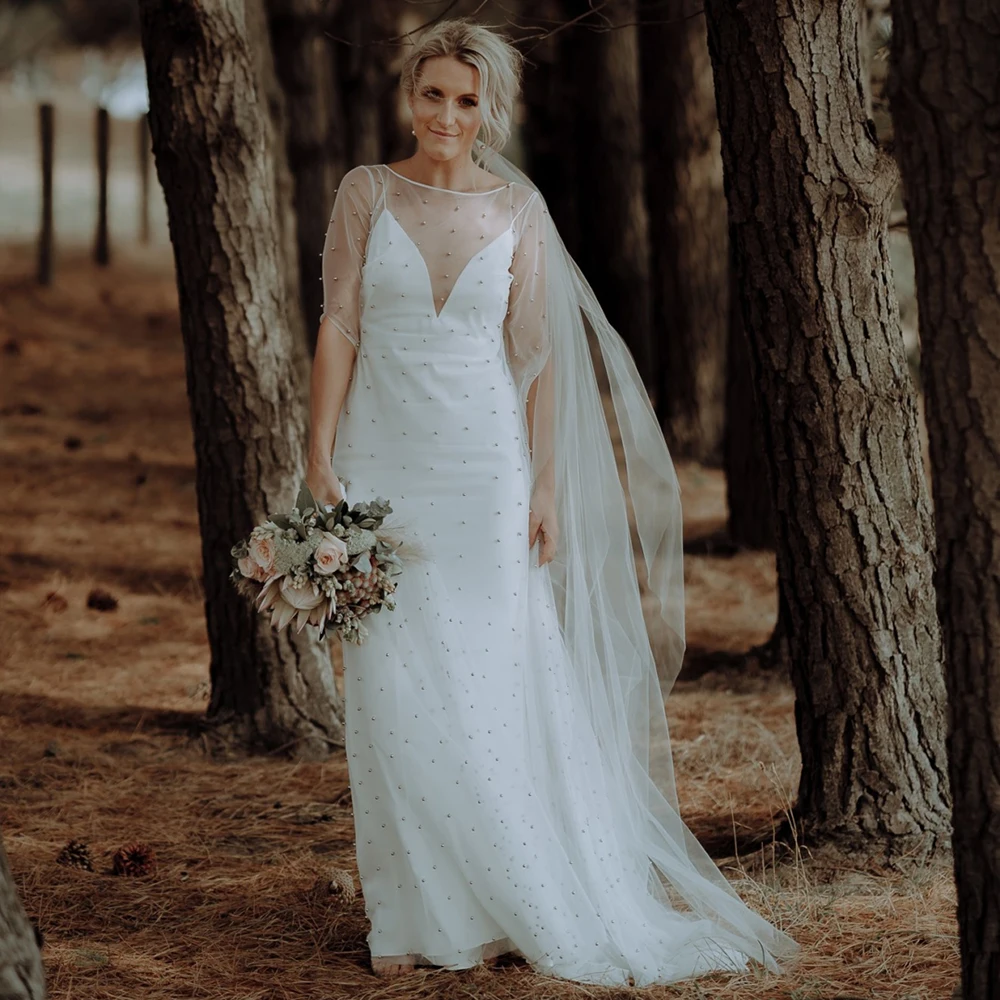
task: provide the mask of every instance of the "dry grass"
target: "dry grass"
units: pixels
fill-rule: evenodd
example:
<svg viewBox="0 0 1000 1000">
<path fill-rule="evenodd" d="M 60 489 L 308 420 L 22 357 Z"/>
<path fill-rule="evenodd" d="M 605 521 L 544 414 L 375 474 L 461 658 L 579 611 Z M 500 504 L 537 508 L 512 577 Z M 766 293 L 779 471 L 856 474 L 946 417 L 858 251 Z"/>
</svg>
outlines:
<svg viewBox="0 0 1000 1000">
<path fill-rule="evenodd" d="M 460 973 L 426 970 L 391 984 L 374 978 L 368 966 L 362 901 L 344 902 L 322 890 L 329 869 L 356 870 L 345 758 L 306 763 L 219 755 L 199 730 L 206 699 L 207 650 L 198 577 L 199 546 L 183 368 L 169 262 L 154 255 L 97 275 L 84 260 L 63 259 L 58 288 L 42 292 L 15 274 L 0 292 L 0 344 L 17 341 L 2 354 L 0 465 L 7 501 L 0 533 L 0 821 L 22 898 L 43 932 L 51 996 L 57 1000 L 284 1000 L 288 998 L 528 998 L 625 995 L 544 979 L 517 962 Z M 711 675 L 678 684 L 669 704 L 680 795 L 688 821 L 747 899 L 803 943 L 803 956 L 785 977 L 748 974 L 643 991 L 662 998 L 945 1000 L 958 975 L 951 871 L 945 864 L 904 874 L 858 867 L 838 856 L 778 848 L 771 833 L 786 814 L 798 774 L 791 691 L 779 678 L 748 673 Z M 753 553 L 730 560 L 695 556 L 688 561 L 689 621 L 700 646 L 734 652 L 766 638 L 774 615 L 773 560 Z M 719 474 L 682 468 L 690 530 L 715 531 L 724 512 Z M 160 862 L 154 876 L 136 880 L 109 875 L 111 852 L 134 839 L 153 844 Z M 95 873 L 57 866 L 58 849 L 73 836 L 92 844 Z M 119 606 L 105 613 L 86 606 L 95 585 L 113 592 Z M 7 269 L 26 268 L 28 256 L 7 251 Z"/>
</svg>

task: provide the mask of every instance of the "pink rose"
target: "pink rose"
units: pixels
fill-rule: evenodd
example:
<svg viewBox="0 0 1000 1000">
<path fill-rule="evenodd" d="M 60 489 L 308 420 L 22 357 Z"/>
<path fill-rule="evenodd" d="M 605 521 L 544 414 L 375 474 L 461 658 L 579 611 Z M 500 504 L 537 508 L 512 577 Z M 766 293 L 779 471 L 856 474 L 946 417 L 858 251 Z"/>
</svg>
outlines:
<svg viewBox="0 0 1000 1000">
<path fill-rule="evenodd" d="M 347 545 L 343 540 L 330 532 L 323 532 L 323 538 L 314 552 L 315 568 L 317 573 L 327 575 L 332 574 L 342 567 L 347 565 L 349 558 Z"/>
<path fill-rule="evenodd" d="M 249 555 L 265 573 L 265 578 L 273 572 L 277 549 L 274 539 L 264 536 L 252 536 L 249 541 L 248 547 Z"/>
<path fill-rule="evenodd" d="M 268 578 L 268 574 L 260 564 L 254 559 L 248 555 L 243 557 L 238 560 L 238 566 L 241 573 L 244 577 L 260 582 L 264 582 Z"/>
</svg>

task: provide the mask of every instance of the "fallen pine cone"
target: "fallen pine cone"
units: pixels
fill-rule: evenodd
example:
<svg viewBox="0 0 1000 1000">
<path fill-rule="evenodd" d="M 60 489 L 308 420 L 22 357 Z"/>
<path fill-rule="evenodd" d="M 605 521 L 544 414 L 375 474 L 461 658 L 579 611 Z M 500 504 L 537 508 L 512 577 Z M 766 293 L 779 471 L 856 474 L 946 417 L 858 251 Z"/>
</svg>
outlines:
<svg viewBox="0 0 1000 1000">
<path fill-rule="evenodd" d="M 93 871 L 93 864 L 88 845 L 84 842 L 76 839 L 71 839 L 62 849 L 56 859 L 57 863 L 72 867 L 76 867 L 88 871 Z"/>
<path fill-rule="evenodd" d="M 136 842 L 122 846 L 114 853 L 112 861 L 112 870 L 115 875 L 138 877 L 149 875 L 155 870 L 156 860 L 153 849 L 145 843 Z"/>
<path fill-rule="evenodd" d="M 332 899 L 343 906 L 352 902 L 356 897 L 356 890 L 353 876 L 349 871 L 334 868 L 327 871 L 318 877 L 312 889 L 314 899 Z"/>
<path fill-rule="evenodd" d="M 349 871 L 342 869 L 331 869 L 328 875 L 329 887 L 330 894 L 334 896 L 341 896 L 347 901 L 353 900 L 356 896 L 356 890 L 353 876 Z"/>
</svg>

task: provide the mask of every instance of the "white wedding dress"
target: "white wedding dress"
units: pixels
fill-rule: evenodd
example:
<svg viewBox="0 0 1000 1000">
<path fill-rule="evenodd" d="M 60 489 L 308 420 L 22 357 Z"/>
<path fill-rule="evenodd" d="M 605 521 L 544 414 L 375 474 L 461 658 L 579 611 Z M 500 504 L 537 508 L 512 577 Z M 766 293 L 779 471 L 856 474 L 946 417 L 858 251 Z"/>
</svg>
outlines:
<svg viewBox="0 0 1000 1000">
<path fill-rule="evenodd" d="M 549 566 L 538 567 L 538 547 L 527 547 L 530 458 L 517 415 L 518 400 L 505 333 L 533 319 L 535 258 L 527 252 L 542 204 L 534 190 L 516 182 L 485 192 L 461 193 L 419 184 L 380 166 L 354 168 L 342 181 L 324 253 L 325 314 L 358 349 L 353 378 L 337 428 L 333 466 L 352 502 L 384 497 L 394 508 L 385 526 L 399 525 L 427 554 L 397 577 L 396 608 L 367 618 L 370 635 L 361 646 L 343 643 L 347 749 L 360 870 L 372 956 L 403 956 L 454 969 L 473 966 L 486 954 L 516 951 L 540 972 L 583 982 L 613 984 L 671 982 L 718 969 L 744 969 L 750 948 L 712 921 L 664 903 L 650 888 L 654 873 L 630 822 L 621 777 L 601 752 L 561 637 Z"/>
</svg>

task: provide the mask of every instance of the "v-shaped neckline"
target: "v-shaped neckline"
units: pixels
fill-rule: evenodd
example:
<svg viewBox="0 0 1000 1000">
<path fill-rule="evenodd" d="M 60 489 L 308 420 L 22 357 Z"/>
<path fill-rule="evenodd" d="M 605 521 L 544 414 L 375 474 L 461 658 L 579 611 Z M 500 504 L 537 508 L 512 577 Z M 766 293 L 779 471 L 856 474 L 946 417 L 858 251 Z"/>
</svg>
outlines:
<svg viewBox="0 0 1000 1000">
<path fill-rule="evenodd" d="M 388 208 L 384 207 L 382 213 L 388 216 L 409 243 L 422 264 L 427 283 L 430 302 L 436 319 L 440 319 L 450 302 L 457 286 L 470 266 L 473 260 L 482 255 L 496 244 L 513 229 L 513 222 L 491 240 L 480 250 L 474 253 L 464 265 L 454 281 L 439 312 L 435 305 L 433 283 L 427 263 L 418 246 L 396 217 Z"/>
</svg>

